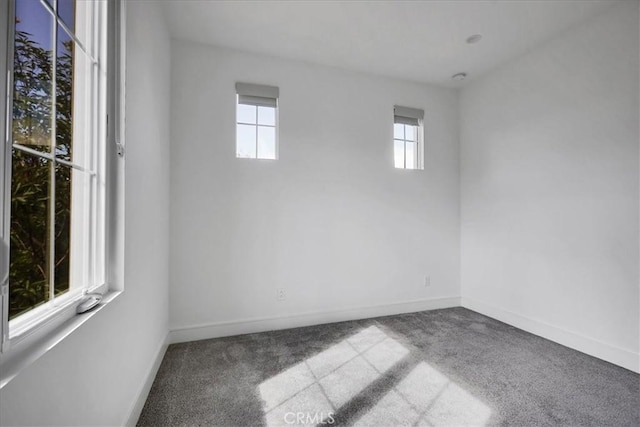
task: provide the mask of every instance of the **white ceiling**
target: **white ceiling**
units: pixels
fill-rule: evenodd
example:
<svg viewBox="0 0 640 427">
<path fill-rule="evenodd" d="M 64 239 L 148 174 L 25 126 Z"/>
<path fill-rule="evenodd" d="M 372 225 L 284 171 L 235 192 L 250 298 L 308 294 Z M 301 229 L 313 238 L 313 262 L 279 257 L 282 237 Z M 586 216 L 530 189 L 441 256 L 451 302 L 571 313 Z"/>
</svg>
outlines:
<svg viewBox="0 0 640 427">
<path fill-rule="evenodd" d="M 553 38 L 569 28 L 602 12 L 617 2 L 609 0 L 536 0 L 487 1 L 481 0 L 453 1 L 355 1 L 187 1 L 172 0 L 163 2 L 172 37 L 280 57 L 300 60 L 420 82 L 449 86 L 457 85 L 450 76 L 461 71 L 469 74 L 468 81 L 489 71 L 502 63 L 525 53 L 532 48 Z M 477 33 L 484 35 L 480 42 L 472 45 L 465 42 L 467 37 Z"/>
</svg>

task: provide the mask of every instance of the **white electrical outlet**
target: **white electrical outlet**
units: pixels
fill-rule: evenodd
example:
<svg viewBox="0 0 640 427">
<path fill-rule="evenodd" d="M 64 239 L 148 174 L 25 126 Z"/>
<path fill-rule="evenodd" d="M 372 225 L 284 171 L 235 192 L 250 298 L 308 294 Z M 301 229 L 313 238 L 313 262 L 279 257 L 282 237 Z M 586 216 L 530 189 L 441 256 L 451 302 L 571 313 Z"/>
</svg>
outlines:
<svg viewBox="0 0 640 427">
<path fill-rule="evenodd" d="M 282 301 L 286 299 L 286 295 L 285 290 L 286 289 L 280 288 L 278 289 L 277 290 L 277 299 L 278 301 Z"/>
<path fill-rule="evenodd" d="M 425 276 L 424 281 L 424 286 L 426 287 L 430 287 L 431 285 L 431 280 L 430 276 Z"/>
</svg>

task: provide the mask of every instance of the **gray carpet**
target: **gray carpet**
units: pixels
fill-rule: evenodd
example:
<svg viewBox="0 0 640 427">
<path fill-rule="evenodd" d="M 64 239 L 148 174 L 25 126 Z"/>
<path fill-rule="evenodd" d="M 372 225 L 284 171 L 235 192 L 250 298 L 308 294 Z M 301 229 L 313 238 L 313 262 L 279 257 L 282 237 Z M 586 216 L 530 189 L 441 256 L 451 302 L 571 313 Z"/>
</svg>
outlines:
<svg viewBox="0 0 640 427">
<path fill-rule="evenodd" d="M 455 308 L 186 343 L 169 346 L 138 423 L 142 426 L 238 426 L 318 424 L 399 426 L 404 425 L 433 426 L 499 425 L 518 426 L 562 425 L 567 426 L 640 426 L 640 380 L 639 375 L 462 308 Z"/>
</svg>

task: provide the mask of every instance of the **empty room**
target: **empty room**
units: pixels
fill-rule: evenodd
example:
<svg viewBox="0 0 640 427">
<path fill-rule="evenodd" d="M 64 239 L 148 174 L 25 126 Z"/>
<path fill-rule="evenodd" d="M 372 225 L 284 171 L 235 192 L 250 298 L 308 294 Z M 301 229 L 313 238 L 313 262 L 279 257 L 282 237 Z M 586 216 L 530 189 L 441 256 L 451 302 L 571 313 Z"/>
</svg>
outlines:
<svg viewBox="0 0 640 427">
<path fill-rule="evenodd" d="M 0 5 L 0 128 L 3 136 L 0 154 L 0 426 L 43 426 L 497 426 L 638 427 L 640 421 L 640 0 L 279 1 L 173 0 L 1 0 Z"/>
</svg>

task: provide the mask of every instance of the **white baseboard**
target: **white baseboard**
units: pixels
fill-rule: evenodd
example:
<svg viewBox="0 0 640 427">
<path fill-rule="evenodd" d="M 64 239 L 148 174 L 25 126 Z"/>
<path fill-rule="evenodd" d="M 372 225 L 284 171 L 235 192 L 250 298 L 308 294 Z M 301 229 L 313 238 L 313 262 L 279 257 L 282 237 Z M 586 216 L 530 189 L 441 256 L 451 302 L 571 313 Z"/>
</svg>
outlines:
<svg viewBox="0 0 640 427">
<path fill-rule="evenodd" d="M 156 356 L 147 373 L 144 381 L 141 387 L 130 411 L 125 425 L 135 427 L 140 416 L 145 403 L 167 349 L 169 342 L 169 336 L 168 332 L 164 339 L 161 343 L 156 353 Z"/>
<path fill-rule="evenodd" d="M 300 327 L 383 316 L 460 306 L 460 297 L 444 297 L 364 307 L 347 308 L 333 311 L 303 313 L 285 316 L 245 319 L 171 328 L 169 340 L 170 344 L 237 335 Z"/>
<path fill-rule="evenodd" d="M 463 307 L 495 319 L 557 343 L 622 367 L 635 372 L 640 372 L 640 354 L 571 332 L 556 326 L 552 325 L 483 303 L 479 301 L 463 297 L 461 303 Z"/>
</svg>

